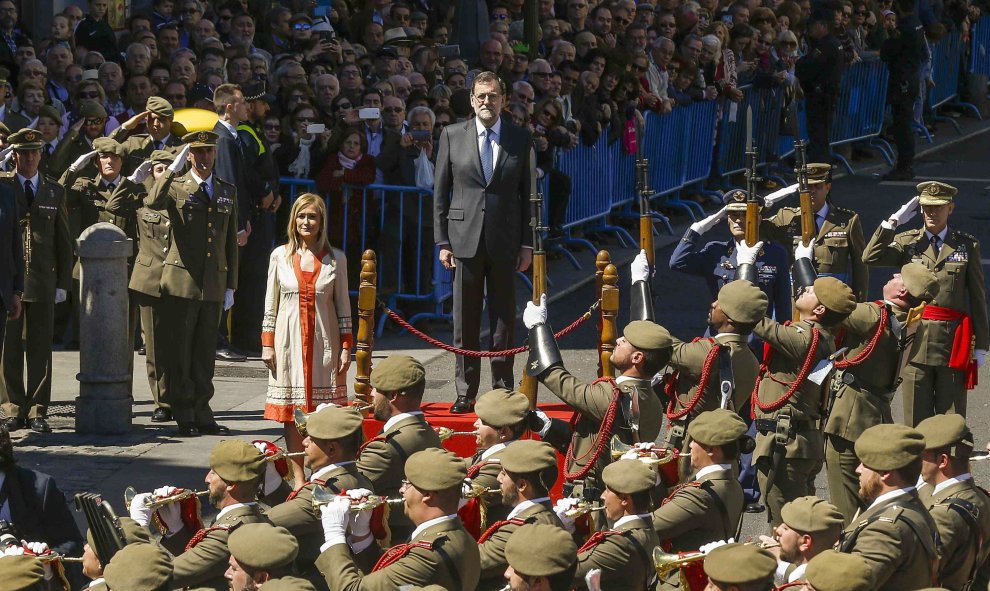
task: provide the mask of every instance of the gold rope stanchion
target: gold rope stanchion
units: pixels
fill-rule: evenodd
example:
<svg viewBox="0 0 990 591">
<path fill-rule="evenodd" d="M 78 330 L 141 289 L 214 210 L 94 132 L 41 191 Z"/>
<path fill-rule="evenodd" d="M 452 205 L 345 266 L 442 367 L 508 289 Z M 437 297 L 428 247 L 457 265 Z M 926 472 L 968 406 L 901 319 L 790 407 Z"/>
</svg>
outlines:
<svg viewBox="0 0 990 591">
<path fill-rule="evenodd" d="M 357 303 L 358 307 L 358 324 L 355 359 L 356 365 L 356 375 L 354 388 L 355 396 L 355 404 L 366 406 L 365 414 L 369 414 L 372 399 L 370 381 L 372 353 L 374 345 L 377 270 L 376 265 L 376 255 L 374 251 L 369 249 L 363 253 L 361 261 L 361 269 Z"/>
<path fill-rule="evenodd" d="M 614 350 L 617 337 L 616 319 L 618 314 L 619 304 L 618 274 L 615 265 L 607 264 L 604 269 L 602 276 L 601 299 L 601 327 L 599 339 L 599 361 L 601 369 L 600 377 L 613 377 L 614 369 L 611 363 L 611 357 Z"/>
</svg>

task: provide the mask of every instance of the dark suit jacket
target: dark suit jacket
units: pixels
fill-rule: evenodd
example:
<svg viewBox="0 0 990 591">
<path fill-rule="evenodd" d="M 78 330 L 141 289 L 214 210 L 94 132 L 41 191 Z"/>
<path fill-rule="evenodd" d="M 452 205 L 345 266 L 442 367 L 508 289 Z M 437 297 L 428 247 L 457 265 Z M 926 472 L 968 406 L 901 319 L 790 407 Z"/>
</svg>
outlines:
<svg viewBox="0 0 990 591">
<path fill-rule="evenodd" d="M 530 133 L 513 125 L 503 116 L 499 142 L 500 147 L 491 181 L 486 187 L 480 158 L 475 119 L 450 125 L 441 132 L 434 179 L 434 238 L 437 243 L 448 242 L 457 258 L 475 257 L 481 245 L 492 259 L 516 260 L 521 245 L 532 246 L 528 203 L 530 187 L 529 155 L 532 144 Z M 483 232 L 485 245 L 479 244 Z"/>
<path fill-rule="evenodd" d="M 71 238 L 66 208 L 65 192 L 61 185 L 44 176 L 39 176 L 39 185 L 32 205 L 28 207 L 26 196 L 15 174 L 8 173 L 0 177 L 0 185 L 12 190 L 20 221 L 25 224 L 30 223 L 31 233 L 28 237 L 25 226 L 19 226 L 18 234 L 24 240 L 30 239 L 30 264 L 26 264 L 23 287 L 23 300 L 27 302 L 53 302 L 56 288 L 68 290 L 71 286 L 73 266 L 73 242 Z M 28 247 L 22 243 L 22 248 Z"/>
<path fill-rule="evenodd" d="M 6 310 L 11 310 L 13 292 L 24 292 L 24 260 L 22 238 L 17 205 L 12 188 L 7 185 L 0 184 L 0 301 Z"/>
<path fill-rule="evenodd" d="M 82 538 L 69 509 L 64 495 L 59 489 L 50 475 L 15 466 L 7 470 L 3 485 L 0 489 L 0 506 L 8 503 L 13 524 L 19 531 L 23 539 L 30 541 L 44 541 L 56 553 L 72 556 L 81 556 L 83 548 Z"/>
<path fill-rule="evenodd" d="M 242 150 L 228 129 L 218 121 L 213 130 L 219 137 L 217 141 L 214 174 L 221 179 L 234 185 L 237 195 L 237 231 L 244 230 L 254 207 L 254 192 L 252 188 L 252 176 L 249 172 Z"/>
</svg>

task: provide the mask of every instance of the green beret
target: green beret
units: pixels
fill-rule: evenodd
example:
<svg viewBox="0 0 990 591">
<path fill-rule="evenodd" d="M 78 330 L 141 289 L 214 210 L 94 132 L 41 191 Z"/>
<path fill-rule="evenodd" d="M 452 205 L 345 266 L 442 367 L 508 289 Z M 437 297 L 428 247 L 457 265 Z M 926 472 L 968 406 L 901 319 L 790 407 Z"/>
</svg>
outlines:
<svg viewBox="0 0 990 591">
<path fill-rule="evenodd" d="M 197 131 L 185 134 L 181 138 L 184 143 L 189 144 L 191 148 L 215 147 L 219 137 L 215 132 L 203 130 L 204 131 Z"/>
<path fill-rule="evenodd" d="M 501 466 L 505 471 L 517 474 L 526 474 L 556 468 L 557 464 L 557 456 L 552 446 L 546 442 L 534 440 L 520 440 L 512 443 L 503 450 L 499 456 Z"/>
<path fill-rule="evenodd" d="M 525 524 L 511 534 L 505 546 L 504 555 L 508 565 L 521 575 L 547 577 L 565 572 L 575 564 L 577 559 L 577 547 L 570 534 L 560 527 L 548 524 Z"/>
<path fill-rule="evenodd" d="M 99 153 L 107 153 L 116 155 L 122 157 L 126 157 L 126 151 L 122 145 L 114 139 L 107 137 L 100 137 L 93 140 L 92 145 L 93 149 Z"/>
<path fill-rule="evenodd" d="M 937 278 L 934 273 L 925 266 L 919 263 L 907 263 L 902 267 L 900 272 L 901 278 L 908 292 L 914 297 L 927 302 L 933 301 L 940 291 L 940 286 Z"/>
<path fill-rule="evenodd" d="M 91 100 L 81 101 L 79 108 L 79 113 L 83 118 L 106 119 L 108 115 L 106 110 L 99 102 Z"/>
<path fill-rule="evenodd" d="M 348 437 L 363 427 L 363 418 L 361 414 L 350 408 L 333 406 L 328 406 L 316 412 L 309 414 L 306 419 L 306 430 L 308 435 L 317 439 L 332 440 Z"/>
<path fill-rule="evenodd" d="M 176 155 L 170 151 L 166 150 L 154 150 L 151 154 L 149 159 L 156 163 L 171 164 L 175 159 Z"/>
<path fill-rule="evenodd" d="M 768 297 L 761 289 L 751 282 L 747 281 L 733 281 L 725 284 L 719 291 L 717 299 L 719 307 L 732 320 L 739 323 L 754 323 L 765 317 L 768 304 Z"/>
<path fill-rule="evenodd" d="M 40 591 L 47 588 L 44 579 L 44 568 L 41 561 L 29 556 L 19 555 L 17 556 L 0 556 L 0 571 L 4 583 L 0 584 L 0 589 L 7 591 Z"/>
<path fill-rule="evenodd" d="M 919 205 L 946 205 L 952 203 L 954 197 L 957 193 L 958 189 L 948 184 L 937 181 L 925 181 L 917 185 L 917 189 L 919 193 Z"/>
<path fill-rule="evenodd" d="M 29 128 L 23 128 L 8 136 L 8 143 L 13 146 L 16 151 L 26 151 L 41 150 L 44 144 L 43 137 L 39 131 Z"/>
<path fill-rule="evenodd" d="M 269 571 L 291 565 L 298 553 L 299 547 L 297 539 L 285 528 L 272 525 L 268 523 L 250 523 L 241 525 L 232 531 L 228 539 L 228 547 L 231 554 L 240 565 L 259 570 Z"/>
<path fill-rule="evenodd" d="M 150 112 L 162 117 L 174 117 L 174 110 L 171 104 L 164 98 L 156 96 L 150 96 L 147 100 L 145 109 Z"/>
<path fill-rule="evenodd" d="M 411 356 L 403 355 L 391 355 L 374 366 L 370 377 L 371 385 L 380 392 L 401 392 L 418 385 L 425 380 L 425 370 L 422 364 Z"/>
<path fill-rule="evenodd" d="M 747 432 L 747 426 L 737 413 L 723 409 L 702 412 L 688 424 L 688 433 L 692 439 L 703 445 L 712 446 L 722 446 L 736 441 Z"/>
<path fill-rule="evenodd" d="M 499 388 L 488 392 L 478 398 L 475 407 L 475 413 L 485 424 L 496 428 L 514 426 L 526 419 L 530 411 L 530 405 L 529 400 L 524 394 L 503 388 Z"/>
<path fill-rule="evenodd" d="M 733 189 L 723 194 L 723 202 L 726 207 L 726 211 L 733 212 L 745 212 L 747 208 L 748 198 L 748 192 L 740 189 Z M 762 197 L 757 196 L 758 207 L 762 209 L 764 202 Z"/>
<path fill-rule="evenodd" d="M 972 450 L 975 444 L 974 437 L 971 430 L 967 427 L 964 416 L 957 414 L 940 414 L 927 418 L 916 426 L 916 430 L 922 434 L 925 440 L 924 450 L 947 448 L 959 444 Z"/>
<path fill-rule="evenodd" d="M 623 333 L 625 337 L 636 349 L 650 351 L 659 350 L 672 347 L 673 342 L 669 331 L 665 328 L 653 322 L 644 320 L 636 320 L 627 324 Z"/>
<path fill-rule="evenodd" d="M 283 578 L 269 580 L 260 587 L 265 591 L 317 591 L 312 583 L 305 579 L 294 577 L 282 577 Z"/>
<path fill-rule="evenodd" d="M 869 591 L 873 588 L 872 583 L 871 570 L 867 562 L 859 555 L 839 552 L 834 550 L 826 550 L 810 559 L 805 574 L 805 579 L 813 586 L 816 591 Z"/>
<path fill-rule="evenodd" d="M 610 464 L 602 471 L 602 478 L 607 488 L 619 494 L 633 494 L 648 490 L 656 485 L 656 472 L 645 463 L 635 459 L 623 459 Z"/>
<path fill-rule="evenodd" d="M 855 453 L 863 465 L 875 471 L 892 471 L 908 465 L 919 457 L 925 448 L 925 437 L 918 431 L 903 424 L 880 424 L 866 429 L 855 442 Z"/>
<path fill-rule="evenodd" d="M 104 579 L 109 589 L 119 591 L 155 591 L 171 583 L 173 572 L 173 564 L 170 556 L 159 544 L 132 544 L 125 547 L 116 553 L 104 570 Z"/>
<path fill-rule="evenodd" d="M 253 445 L 245 441 L 236 439 L 222 441 L 215 446 L 210 456 L 209 463 L 214 472 L 226 482 L 230 483 L 247 482 L 259 477 L 263 474 L 266 466 L 263 454 Z"/>
<path fill-rule="evenodd" d="M 810 534 L 826 532 L 841 529 L 843 525 L 843 516 L 837 507 L 826 501 L 813 496 L 804 496 L 793 500 L 785 504 L 781 510 L 781 520 L 790 528 L 801 533 Z"/>
<path fill-rule="evenodd" d="M 809 185 L 819 184 L 829 182 L 831 181 L 831 175 L 832 165 L 827 163 L 807 163 L 807 181 Z"/>
<path fill-rule="evenodd" d="M 2 122 L 0 122 L 0 133 L 8 135 L 11 133 L 9 128 Z"/>
<path fill-rule="evenodd" d="M 120 517 L 118 522 L 123 533 L 125 544 L 144 543 L 151 543 L 151 539 L 149 530 L 146 526 L 142 526 L 132 519 L 128 517 Z M 87 530 L 86 536 L 88 544 L 98 558 L 102 561 L 98 554 L 96 545 L 91 530 Z"/>
<path fill-rule="evenodd" d="M 732 584 L 736 585 L 763 581 L 772 582 L 777 566 L 777 559 L 768 551 L 757 546 L 737 543 L 731 543 L 716 548 L 709 552 L 704 560 L 704 571 L 712 581 L 724 584 Z"/>
<path fill-rule="evenodd" d="M 39 117 L 47 117 L 53 120 L 61 126 L 63 122 L 62 116 L 57 109 L 49 105 L 43 105 L 40 110 Z"/>
<path fill-rule="evenodd" d="M 406 462 L 404 470 L 407 480 L 421 491 L 440 491 L 455 487 L 459 487 L 467 476 L 466 467 L 463 460 L 452 453 L 439 448 L 428 448 L 411 455 Z"/>
<path fill-rule="evenodd" d="M 813 284 L 814 292 L 819 302 L 829 310 L 842 315 L 848 315 L 855 309 L 856 303 L 855 297 L 851 288 L 841 281 L 833 277 L 819 277 Z"/>
</svg>

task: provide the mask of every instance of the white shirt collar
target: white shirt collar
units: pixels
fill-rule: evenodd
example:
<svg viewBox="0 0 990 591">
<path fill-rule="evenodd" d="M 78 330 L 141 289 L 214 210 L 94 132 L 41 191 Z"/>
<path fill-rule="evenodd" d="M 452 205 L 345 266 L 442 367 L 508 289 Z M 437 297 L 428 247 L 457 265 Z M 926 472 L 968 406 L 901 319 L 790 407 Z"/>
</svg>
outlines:
<svg viewBox="0 0 990 591">
<path fill-rule="evenodd" d="M 900 496 L 909 494 L 917 488 L 914 486 L 909 486 L 880 495 L 870 506 L 869 509 L 871 509 L 879 504 Z"/>
<path fill-rule="evenodd" d="M 233 137 L 237 137 L 237 131 L 235 126 L 221 119 L 217 121 L 226 128 L 230 132 Z"/>
<path fill-rule="evenodd" d="M 333 463 L 318 469 L 311 474 L 310 480 L 315 480 L 322 479 L 321 477 L 326 474 L 330 473 L 332 471 L 344 466 L 355 463 L 355 461 L 344 461 L 346 462 Z"/>
<path fill-rule="evenodd" d="M 500 443 L 493 445 L 484 451 L 481 455 L 481 460 L 485 460 L 493 454 L 506 448 L 507 444 L 505 443 Z"/>
<path fill-rule="evenodd" d="M 390 418 L 383 426 L 383 432 L 389 430 L 393 426 L 402 420 L 403 420 L 412 416 L 422 416 L 424 413 L 421 411 L 414 411 L 407 413 L 400 413 Z"/>
<path fill-rule="evenodd" d="M 501 122 L 500 116 L 493 125 L 489 128 L 496 138 L 500 138 Z M 476 116 L 475 120 L 476 124 L 476 131 L 478 136 L 481 136 L 486 128 Z"/>
<path fill-rule="evenodd" d="M 650 522 L 649 521 L 650 514 L 644 514 L 640 515 L 627 515 L 620 518 L 615 522 L 613 529 L 619 527 L 624 524 L 634 520 L 639 519 Z"/>
<path fill-rule="evenodd" d="M 623 375 L 622 376 L 618 376 L 615 380 L 616 384 L 620 384 L 631 380 L 638 379 L 631 376 L 627 376 Z"/>
<path fill-rule="evenodd" d="M 538 504 L 551 501 L 549 497 L 543 497 L 530 500 L 523 500 L 512 509 L 506 519 L 512 519 L 525 510 L 530 507 Z"/>
<path fill-rule="evenodd" d="M 256 501 L 249 503 L 237 503 L 227 506 L 220 510 L 215 520 L 216 521 L 223 517 L 226 514 L 233 510 L 241 507 L 257 505 Z"/>
<path fill-rule="evenodd" d="M 828 202 L 827 202 L 814 214 L 818 217 L 823 219 L 827 216 L 830 211 L 830 206 Z"/>
<path fill-rule="evenodd" d="M 725 336 L 739 336 L 739 334 L 737 333 L 731 333 L 721 332 L 717 334 L 712 338 L 717 338 Z"/>
<path fill-rule="evenodd" d="M 695 477 L 696 480 L 699 480 L 706 475 L 721 471 L 726 471 L 731 469 L 731 466 L 728 464 L 712 464 L 714 465 L 707 466 L 698 470 Z"/>
<path fill-rule="evenodd" d="M 205 182 L 212 190 L 213 181 L 212 179 L 213 175 L 211 174 L 207 179 L 203 179 L 198 176 L 195 172 L 191 170 L 190 173 L 194 181 L 199 185 Z"/>
<path fill-rule="evenodd" d="M 948 225 L 942 231 L 937 234 L 941 242 L 944 243 L 948 230 Z M 937 235 L 930 232 L 926 228 L 925 232 L 925 236 L 930 240 L 933 235 Z"/>
<path fill-rule="evenodd" d="M 108 187 L 107 186 L 112 183 L 115 186 L 119 185 L 123 177 L 119 173 L 117 178 L 113 180 L 110 180 L 100 174 L 100 188 Z"/>
<path fill-rule="evenodd" d="M 23 187 L 25 181 L 30 179 L 33 190 L 37 191 L 39 187 L 40 177 L 40 173 L 36 172 L 36 173 L 32 178 L 28 179 L 19 174 L 16 175 L 20 186 Z M 0 483 L 2 483 L 2 479 L 0 479 Z"/>
<path fill-rule="evenodd" d="M 410 540 L 414 540 L 418 535 L 428 528 L 441 523 L 454 520 L 460 517 L 456 514 L 451 515 L 447 515 L 432 519 L 422 523 L 419 526 L 415 528 L 410 537 Z"/>
<path fill-rule="evenodd" d="M 105 580 L 102 576 L 98 578 L 93 580 L 88 586 L 88 588 L 92 588 L 105 584 Z"/>
<path fill-rule="evenodd" d="M 940 483 L 934 487 L 933 495 L 937 494 L 943 490 L 955 484 L 968 480 L 972 479 L 971 473 L 965 473 L 955 477 L 947 480 Z"/>
<path fill-rule="evenodd" d="M 805 572 L 807 568 L 807 563 L 803 563 L 796 566 L 790 574 L 789 574 L 787 582 L 790 583 L 803 579 Z"/>
</svg>

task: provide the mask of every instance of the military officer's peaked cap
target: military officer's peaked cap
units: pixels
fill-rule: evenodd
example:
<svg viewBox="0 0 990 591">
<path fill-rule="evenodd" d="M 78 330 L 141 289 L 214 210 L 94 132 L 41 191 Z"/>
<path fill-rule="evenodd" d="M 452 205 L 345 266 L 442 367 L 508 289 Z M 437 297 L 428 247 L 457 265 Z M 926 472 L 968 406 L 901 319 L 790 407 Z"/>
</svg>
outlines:
<svg viewBox="0 0 990 591">
<path fill-rule="evenodd" d="M 819 277 L 813 284 L 815 294 L 820 303 L 825 306 L 828 310 L 844 315 L 850 314 L 856 308 L 856 300 L 851 288 L 841 281 L 833 277 Z"/>
<path fill-rule="evenodd" d="M 808 564 L 805 576 L 806 580 L 814 587 L 815 591 L 868 591 L 873 590 L 870 566 L 860 555 L 839 552 L 834 550 L 827 550 L 812 558 Z"/>
<path fill-rule="evenodd" d="M 215 132 L 203 130 L 188 133 L 182 136 L 182 141 L 187 144 L 192 148 L 211 147 L 215 147 L 219 136 Z"/>
<path fill-rule="evenodd" d="M 937 181 L 925 181 L 917 185 L 917 189 L 919 193 L 919 205 L 944 205 L 952 203 L 954 197 L 958 191 L 958 189 L 948 184 Z"/>
<path fill-rule="evenodd" d="M 167 551 L 158 544 L 141 543 L 128 545 L 116 553 L 104 570 L 105 583 L 113 591 L 156 591 L 171 583 L 173 572 L 173 563 Z"/>
<path fill-rule="evenodd" d="M 726 445 L 737 440 L 748 431 L 745 422 L 734 412 L 723 409 L 701 412 L 688 426 L 688 433 L 692 439 L 703 445 L 714 446 Z"/>
<path fill-rule="evenodd" d="M 126 156 L 126 152 L 124 148 L 120 143 L 113 139 L 108 137 L 100 137 L 93 140 L 92 146 L 95 151 L 102 154 L 112 154 L 122 157 Z"/>
<path fill-rule="evenodd" d="M 724 285 L 719 291 L 717 299 L 719 307 L 732 320 L 739 323 L 755 323 L 765 316 L 768 305 L 767 295 L 753 283 L 748 281 L 732 281 Z"/>
<path fill-rule="evenodd" d="M 404 470 L 407 480 L 421 491 L 441 491 L 460 485 L 467 476 L 466 467 L 463 460 L 452 453 L 438 448 L 428 448 L 411 455 L 406 462 Z"/>
<path fill-rule="evenodd" d="M 150 96 L 146 102 L 146 110 L 156 115 L 163 117 L 174 117 L 174 109 L 168 100 L 158 96 Z"/>
<path fill-rule="evenodd" d="M 527 524 L 514 531 L 505 545 L 505 559 L 518 574 L 535 577 L 548 577 L 567 571 L 576 562 L 577 548 L 570 534 L 560 527 L 548 524 Z"/>
<path fill-rule="evenodd" d="M 928 418 L 919 423 L 916 428 L 925 438 L 925 450 L 946 448 L 959 444 L 971 451 L 975 444 L 974 437 L 971 430 L 967 427 L 964 416 L 957 414 L 940 414 Z"/>
<path fill-rule="evenodd" d="M 837 507 L 826 501 L 813 496 L 804 496 L 793 500 L 785 504 L 781 510 L 781 519 L 789 528 L 802 533 L 817 533 L 841 529 L 843 522 L 843 516 Z"/>
<path fill-rule="evenodd" d="M 527 417 L 530 411 L 529 399 L 522 393 L 506 389 L 500 388 L 488 392 L 479 397 L 475 406 L 475 414 L 486 424 L 495 428 L 517 425 Z"/>
<path fill-rule="evenodd" d="M 671 335 L 667 329 L 653 322 L 645 320 L 636 320 L 627 324 L 623 332 L 626 339 L 637 349 L 653 351 L 660 350 L 672 347 L 673 343 Z"/>
<path fill-rule="evenodd" d="M 381 392 L 400 392 L 418 385 L 425 380 L 425 370 L 422 364 L 411 356 L 403 355 L 391 355 L 384 360 L 378 363 L 373 367 L 370 378 L 371 385 Z"/>
<path fill-rule="evenodd" d="M 940 288 L 936 275 L 929 269 L 925 266 L 919 263 L 907 263 L 901 269 L 900 276 L 908 292 L 914 297 L 926 302 L 930 302 L 938 295 Z"/>
<path fill-rule="evenodd" d="M 252 523 L 239 526 L 229 535 L 228 546 L 230 552 L 240 565 L 255 569 L 268 571 L 288 566 L 295 560 L 299 550 L 298 541 L 286 528 L 272 525 L 268 523 Z"/>
<path fill-rule="evenodd" d="M 777 566 L 777 560 L 770 552 L 754 545 L 731 543 L 716 548 L 709 552 L 704 561 L 704 571 L 711 580 L 724 584 L 737 585 L 762 581 L 771 581 Z"/>
<path fill-rule="evenodd" d="M 623 459 L 610 464 L 602 471 L 602 480 L 609 489 L 620 494 L 634 494 L 648 490 L 656 485 L 656 472 L 645 463 L 635 459 Z"/>
<path fill-rule="evenodd" d="M 747 207 L 748 195 L 747 191 L 739 189 L 733 189 L 723 193 L 723 201 L 727 211 L 745 211 Z M 762 197 L 757 196 L 757 203 L 761 209 L 764 205 Z"/>
<path fill-rule="evenodd" d="M 214 472 L 226 482 L 230 483 L 247 482 L 259 477 L 264 473 L 265 467 L 264 455 L 254 445 L 242 440 L 235 439 L 222 441 L 215 446 L 210 456 L 209 463 Z"/>
<path fill-rule="evenodd" d="M 855 453 L 863 465 L 875 471 L 891 471 L 904 467 L 917 459 L 925 448 L 925 439 L 921 432 L 905 425 L 899 424 L 880 424 L 866 429 L 855 442 Z"/>
<path fill-rule="evenodd" d="M 809 185 L 819 184 L 829 182 L 831 181 L 831 164 L 823 163 L 809 163 L 807 166 L 807 181 Z"/>
<path fill-rule="evenodd" d="M 557 463 L 556 453 L 550 444 L 542 441 L 532 440 L 518 440 L 507 446 L 500 454 L 500 464 L 505 471 L 517 474 L 527 474 L 541 471 L 556 467 Z"/>
<path fill-rule="evenodd" d="M 12 145 L 16 151 L 26 151 L 41 150 L 44 144 L 44 140 L 41 132 L 30 128 L 24 128 L 12 134 L 8 138 L 8 144 Z"/>
<path fill-rule="evenodd" d="M 363 418 L 360 413 L 350 408 L 329 405 L 308 415 L 306 419 L 306 430 L 308 435 L 315 438 L 330 440 L 340 439 L 351 435 L 356 431 L 362 428 Z"/>
</svg>

